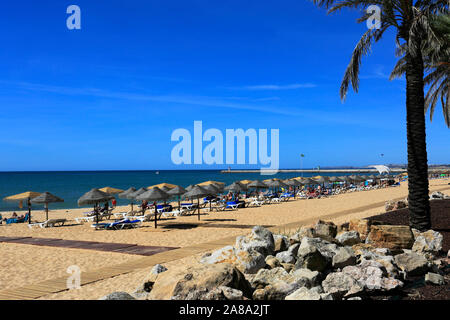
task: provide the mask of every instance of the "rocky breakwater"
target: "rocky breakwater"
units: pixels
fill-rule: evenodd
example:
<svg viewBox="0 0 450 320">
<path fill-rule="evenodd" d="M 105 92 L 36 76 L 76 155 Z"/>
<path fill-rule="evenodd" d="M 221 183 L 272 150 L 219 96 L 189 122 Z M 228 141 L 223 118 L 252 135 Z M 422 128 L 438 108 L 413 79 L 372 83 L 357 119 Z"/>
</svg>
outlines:
<svg viewBox="0 0 450 320">
<path fill-rule="evenodd" d="M 195 265 L 174 267 L 168 270 L 159 265 L 154 268 L 140 286 L 132 293 L 114 293 L 102 299 L 123 298 L 169 300 L 349 300 L 369 299 L 378 296 L 391 296 L 399 294 L 411 277 L 421 277 L 426 283 L 443 284 L 447 281 L 444 272 L 448 265 L 448 257 L 442 257 L 442 235 L 432 230 L 422 233 L 408 227 L 384 225 L 362 220 L 354 220 L 339 226 L 332 223 L 319 220 L 316 224 L 310 227 L 303 227 L 291 235 L 274 234 L 263 227 L 255 226 L 249 235 L 237 237 L 234 244 L 206 254 Z"/>
</svg>

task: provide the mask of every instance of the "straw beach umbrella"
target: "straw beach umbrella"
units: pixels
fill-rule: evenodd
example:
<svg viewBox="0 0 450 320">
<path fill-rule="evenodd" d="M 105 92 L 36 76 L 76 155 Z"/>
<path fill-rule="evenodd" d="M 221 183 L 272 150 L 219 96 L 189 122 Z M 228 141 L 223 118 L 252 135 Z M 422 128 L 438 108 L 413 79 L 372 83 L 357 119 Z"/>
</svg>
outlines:
<svg viewBox="0 0 450 320">
<path fill-rule="evenodd" d="M 120 189 L 109 187 L 104 187 L 98 190 L 100 190 L 101 191 L 112 195 L 117 194 L 119 194 L 125 191 Z"/>
<path fill-rule="evenodd" d="M 210 184 L 202 187 L 209 192 L 208 196 L 215 196 L 221 193 L 222 192 L 221 188 L 214 184 Z M 210 212 L 212 207 L 211 199 L 209 202 Z"/>
<path fill-rule="evenodd" d="M 178 196 L 178 208 L 181 209 L 180 207 L 182 206 L 180 205 L 181 199 L 181 195 L 182 195 L 187 192 L 186 191 L 183 187 L 180 186 L 176 186 L 176 187 L 168 191 L 167 193 L 172 196 Z"/>
<path fill-rule="evenodd" d="M 7 201 L 27 201 L 28 211 L 28 223 L 31 223 L 31 199 L 36 197 L 40 195 L 42 193 L 32 191 L 28 191 L 26 192 L 6 197 L 2 200 Z"/>
<path fill-rule="evenodd" d="M 37 197 L 31 199 L 31 203 L 42 204 L 44 204 L 44 206 L 46 213 L 46 222 L 48 219 L 48 211 L 49 213 L 48 205 L 49 203 L 64 202 L 64 200 L 48 192 L 45 192 L 43 193 Z"/>
<path fill-rule="evenodd" d="M 98 212 L 97 205 L 101 202 L 106 202 L 114 198 L 115 197 L 107 193 L 103 192 L 98 189 L 94 188 L 89 191 L 79 198 L 78 203 L 79 206 L 90 204 L 94 204 L 94 209 L 96 216 L 96 221 L 98 224 Z"/>
<path fill-rule="evenodd" d="M 126 199 L 130 200 L 131 210 L 132 213 L 134 211 L 133 206 L 134 203 L 133 202 L 134 199 L 133 198 L 129 198 L 129 195 L 137 191 L 136 190 L 134 187 L 130 187 L 130 188 L 123 192 L 118 194 L 118 197 L 122 199 Z"/>
<path fill-rule="evenodd" d="M 248 188 L 262 189 L 266 189 L 268 188 L 267 184 L 259 180 L 256 180 L 252 182 L 247 185 Z"/>
<path fill-rule="evenodd" d="M 224 186 L 225 184 L 225 183 L 217 181 L 213 181 L 209 180 L 211 181 L 207 181 L 197 184 L 198 185 L 204 187 L 202 186 L 213 184 L 217 185 L 221 185 Z"/>
<path fill-rule="evenodd" d="M 162 190 L 164 189 L 162 188 L 172 189 L 176 187 L 177 185 L 166 183 L 161 183 L 156 185 L 150 186 L 147 188 L 148 190 L 154 187 L 157 187 L 161 189 Z"/>
<path fill-rule="evenodd" d="M 193 199 L 197 198 L 198 202 L 198 220 L 200 220 L 200 206 L 199 200 L 200 198 L 208 195 L 209 193 L 208 191 L 201 186 L 197 185 L 195 185 L 190 191 L 186 192 L 183 196 L 186 198 L 191 198 Z"/>
<path fill-rule="evenodd" d="M 145 200 L 150 201 L 154 201 L 155 203 L 155 230 L 157 227 L 157 207 L 156 202 L 164 200 L 165 202 L 169 197 L 170 199 L 170 195 L 164 191 L 157 187 L 154 187 L 149 190 L 137 196 L 136 199 L 141 201 Z"/>
<path fill-rule="evenodd" d="M 234 192 L 238 192 L 245 191 L 247 188 L 238 182 L 233 182 L 233 183 L 225 187 L 224 190 Z"/>
</svg>

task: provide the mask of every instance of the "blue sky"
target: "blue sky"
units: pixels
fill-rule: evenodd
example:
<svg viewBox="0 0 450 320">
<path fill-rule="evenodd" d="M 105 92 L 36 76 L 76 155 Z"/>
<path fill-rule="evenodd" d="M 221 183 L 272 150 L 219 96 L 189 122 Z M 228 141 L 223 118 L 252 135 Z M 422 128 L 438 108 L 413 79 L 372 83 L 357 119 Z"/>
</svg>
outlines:
<svg viewBox="0 0 450 320">
<path fill-rule="evenodd" d="M 216 168 L 207 166 L 177 166 L 171 163 L 170 154 L 176 143 L 170 141 L 172 131 L 178 128 L 193 130 L 194 120 L 202 120 L 204 129 L 280 129 L 280 168 L 295 168 L 300 166 L 300 153 L 305 154 L 302 167 L 351 165 L 358 166 L 385 163 L 406 163 L 405 79 L 389 81 L 387 76 L 395 64 L 393 32 L 387 33 L 384 39 L 375 45 L 372 54 L 363 60 L 359 94 L 350 91 L 344 104 L 339 99 L 340 82 L 354 46 L 366 29 L 366 24 L 356 24 L 357 11 L 346 11 L 333 15 L 328 15 L 309 1 L 187 1 L 119 0 L 25 1 L 5 2 L 0 13 L 0 34 L 2 41 L 0 59 L 0 171 L 18 170 L 183 169 Z M 427 138 L 429 164 L 450 163 L 449 133 L 439 105 L 431 124 L 427 113 Z M 66 26 L 66 7 L 76 3 L 81 9 L 81 30 L 68 30 Z"/>
</svg>

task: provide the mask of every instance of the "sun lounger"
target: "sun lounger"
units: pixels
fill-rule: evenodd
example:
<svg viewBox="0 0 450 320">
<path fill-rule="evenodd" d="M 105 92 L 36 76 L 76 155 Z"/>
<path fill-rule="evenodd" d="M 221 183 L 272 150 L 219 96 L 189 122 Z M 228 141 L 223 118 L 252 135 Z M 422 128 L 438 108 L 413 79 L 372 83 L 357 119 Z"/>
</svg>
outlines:
<svg viewBox="0 0 450 320">
<path fill-rule="evenodd" d="M 111 223 L 99 223 L 91 225 L 91 227 L 95 228 L 97 230 L 102 230 L 100 229 L 109 230 L 118 230 L 131 228 L 135 228 L 141 225 L 142 224 L 142 220 L 138 219 L 132 220 L 126 219 L 125 219 Z"/>
<path fill-rule="evenodd" d="M 6 224 L 9 225 L 7 224 L 19 223 L 23 223 L 27 221 L 28 221 L 28 215 L 29 217 L 28 212 L 24 217 L 20 219 L 21 218 L 10 218 L 6 220 Z"/>
<path fill-rule="evenodd" d="M 30 229 L 35 226 L 38 226 L 42 228 L 53 227 L 59 226 L 63 226 L 64 224 L 67 220 L 65 219 L 50 219 L 46 221 L 41 223 L 36 223 L 28 224 L 28 226 Z"/>
<path fill-rule="evenodd" d="M 259 200 L 255 198 L 253 199 L 252 199 L 248 206 L 250 207 L 251 206 L 256 206 L 258 207 L 263 205 L 264 203 L 264 201 L 263 200 Z"/>
</svg>

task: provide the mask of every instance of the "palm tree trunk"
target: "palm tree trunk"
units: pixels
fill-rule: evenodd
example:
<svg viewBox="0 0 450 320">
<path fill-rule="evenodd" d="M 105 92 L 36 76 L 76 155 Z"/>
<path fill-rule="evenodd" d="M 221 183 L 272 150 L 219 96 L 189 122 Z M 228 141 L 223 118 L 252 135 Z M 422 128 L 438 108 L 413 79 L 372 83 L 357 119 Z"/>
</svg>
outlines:
<svg viewBox="0 0 450 320">
<path fill-rule="evenodd" d="M 424 87 L 423 78 L 424 72 L 422 55 L 418 49 L 417 56 L 408 55 L 407 59 L 406 78 L 407 102 L 407 141 L 408 163 L 408 185 L 409 191 L 408 200 L 410 215 L 409 221 L 411 227 L 421 231 L 425 231 L 431 228 L 431 223 L 429 197 L 428 168 L 427 160 L 426 139 L 425 119 L 424 104 Z"/>
</svg>

